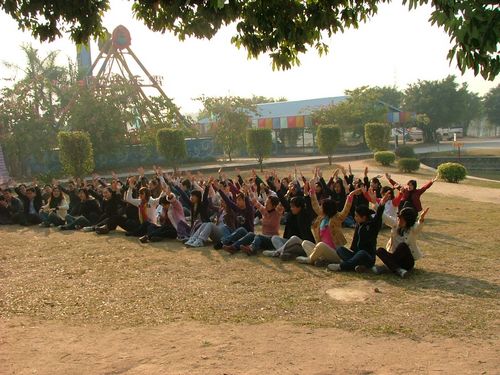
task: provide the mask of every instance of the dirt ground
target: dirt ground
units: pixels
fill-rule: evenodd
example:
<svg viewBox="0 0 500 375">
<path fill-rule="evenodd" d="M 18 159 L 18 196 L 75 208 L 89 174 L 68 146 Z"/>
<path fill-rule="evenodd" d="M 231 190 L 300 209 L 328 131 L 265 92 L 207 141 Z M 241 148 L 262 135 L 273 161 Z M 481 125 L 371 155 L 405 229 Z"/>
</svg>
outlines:
<svg viewBox="0 0 500 375">
<path fill-rule="evenodd" d="M 0 374 L 126 374 L 130 375 L 179 374 L 401 374 L 497 374 L 500 355 L 498 341 L 427 338 L 420 340 L 390 337 L 372 337 L 329 328 L 316 329 L 285 324 L 238 325 L 228 324 L 213 326 L 190 322 L 171 324 L 155 328 L 136 328 L 110 329 L 92 325 L 75 327 L 51 322 L 39 323 L 17 321 L 1 322 L 0 329 L 8 334 L 0 339 Z"/>
<path fill-rule="evenodd" d="M 260 257 L 232 256 L 209 249 L 194 252 L 172 242 L 149 245 L 141 245 L 119 233 L 103 238 L 87 233 L 60 233 L 53 229 L 0 227 L 0 374 L 264 374 L 497 374 L 500 363 L 499 318 L 500 284 L 495 226 L 500 220 L 500 189 L 437 182 L 423 198 L 424 204 L 432 207 L 420 245 L 428 256 L 421 261 L 410 279 L 400 280 L 391 275 L 383 276 L 329 273 L 322 269 Z M 391 171 L 397 181 L 416 178 L 421 185 L 431 174 L 425 170 L 415 175 L 401 175 Z M 494 214 L 484 218 L 477 206 L 491 208 Z M 364 167 L 364 161 L 351 163 L 357 175 Z M 370 176 L 383 171 L 370 165 Z M 387 231 L 381 233 L 380 242 L 385 243 Z"/>
</svg>

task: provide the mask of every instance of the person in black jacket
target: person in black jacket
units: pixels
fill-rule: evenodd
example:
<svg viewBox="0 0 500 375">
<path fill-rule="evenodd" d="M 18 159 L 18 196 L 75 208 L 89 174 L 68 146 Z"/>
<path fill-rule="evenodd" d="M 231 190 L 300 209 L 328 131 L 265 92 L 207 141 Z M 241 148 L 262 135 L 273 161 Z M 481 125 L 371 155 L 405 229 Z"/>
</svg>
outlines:
<svg viewBox="0 0 500 375">
<path fill-rule="evenodd" d="M 101 210 L 98 203 L 96 199 L 90 197 L 89 193 L 87 189 L 81 188 L 78 192 L 80 199 L 79 205 L 75 207 L 73 211 L 73 215 L 66 215 L 66 224 L 58 227 L 62 230 L 67 230 L 80 229 L 87 226 L 95 225 L 101 214 Z"/>
<path fill-rule="evenodd" d="M 96 228 L 106 226 L 107 229 L 113 230 L 116 228 L 117 224 L 123 221 L 122 219 L 126 220 L 121 213 L 122 209 L 122 198 L 110 187 L 106 187 L 102 190 L 102 194 L 90 191 L 88 192 L 99 201 L 102 212 L 95 225 L 83 227 L 83 232 L 91 232 L 96 230 Z"/>
<path fill-rule="evenodd" d="M 70 181 L 68 182 L 68 186 L 69 187 L 65 188 L 57 182 L 53 186 L 58 186 L 61 191 L 69 197 L 69 205 L 68 214 L 73 215 L 73 210 L 79 205 L 80 199 L 78 195 L 78 191 L 76 187 L 76 185 L 74 181 Z"/>
<path fill-rule="evenodd" d="M 376 258 L 376 253 L 377 237 L 382 225 L 382 218 L 384 211 L 384 205 L 390 198 L 389 194 L 385 194 L 380 202 L 374 217 L 372 218 L 373 211 L 364 205 L 358 206 L 355 211 L 355 216 L 356 226 L 350 250 L 341 246 L 336 249 L 337 253 L 342 260 L 341 264 L 332 264 L 328 265 L 328 269 L 332 271 L 344 271 L 355 270 L 358 272 L 362 272 L 374 266 Z"/>
<path fill-rule="evenodd" d="M 0 195 L 0 225 L 18 224 L 20 215 L 23 213 L 23 204 L 18 198 L 14 197 L 10 188 L 2 189 L 2 195 Z"/>
<path fill-rule="evenodd" d="M 25 226 L 37 224 L 40 224 L 42 220 L 39 215 L 39 212 L 43 204 L 43 200 L 41 191 L 37 186 L 26 188 L 25 193 L 20 189 L 16 188 L 15 190 L 18 195 L 18 198 L 22 201 L 24 209 L 19 218 L 19 224 Z"/>
</svg>

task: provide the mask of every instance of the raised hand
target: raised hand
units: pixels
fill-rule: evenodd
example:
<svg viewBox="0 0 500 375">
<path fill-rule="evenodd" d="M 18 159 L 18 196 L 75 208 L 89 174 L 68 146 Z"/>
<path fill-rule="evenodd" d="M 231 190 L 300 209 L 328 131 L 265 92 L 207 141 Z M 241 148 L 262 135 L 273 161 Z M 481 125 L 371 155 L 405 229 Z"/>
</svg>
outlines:
<svg viewBox="0 0 500 375">
<path fill-rule="evenodd" d="M 367 177 L 368 173 L 368 166 L 365 166 L 364 171 L 364 176 Z"/>
<path fill-rule="evenodd" d="M 430 208 L 431 207 L 427 207 L 422 213 L 420 216 L 419 220 L 420 222 L 424 222 L 425 217 Z"/>
<path fill-rule="evenodd" d="M 352 169 L 350 164 L 349 162 L 348 167 L 349 175 L 352 175 Z"/>
<path fill-rule="evenodd" d="M 142 166 L 138 168 L 137 171 L 139 175 L 139 176 L 143 177 L 144 175 L 144 169 Z"/>
<path fill-rule="evenodd" d="M 390 191 L 387 191 L 384 195 L 381 201 L 380 202 L 381 205 L 383 205 L 388 201 L 390 200 L 391 195 Z"/>
<path fill-rule="evenodd" d="M 385 173 L 385 178 L 386 176 L 387 180 L 390 180 L 391 179 L 391 175 L 389 173 Z"/>
<path fill-rule="evenodd" d="M 433 183 L 437 181 L 439 179 L 439 175 L 437 174 L 432 180 Z"/>
</svg>

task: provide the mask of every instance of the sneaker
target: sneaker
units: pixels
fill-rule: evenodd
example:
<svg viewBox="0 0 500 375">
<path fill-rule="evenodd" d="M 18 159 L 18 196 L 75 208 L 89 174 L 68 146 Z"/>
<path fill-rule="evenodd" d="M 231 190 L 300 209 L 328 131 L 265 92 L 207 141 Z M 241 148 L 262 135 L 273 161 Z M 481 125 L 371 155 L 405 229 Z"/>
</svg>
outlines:
<svg viewBox="0 0 500 375">
<path fill-rule="evenodd" d="M 163 240 L 163 238 L 158 236 L 153 236 L 149 238 L 149 241 L 152 242 L 159 242 Z"/>
<path fill-rule="evenodd" d="M 141 243 L 148 243 L 149 241 L 149 239 L 147 235 L 140 237 L 139 240 Z"/>
<path fill-rule="evenodd" d="M 341 271 L 341 269 L 340 264 L 329 264 L 327 267 L 328 270 L 333 271 Z"/>
<path fill-rule="evenodd" d="M 83 227 L 82 231 L 85 232 L 91 232 L 95 231 L 95 226 L 85 226 L 87 227 Z"/>
<path fill-rule="evenodd" d="M 61 225 L 57 227 L 59 228 L 57 229 L 62 230 L 67 230 L 67 227 L 65 225 Z"/>
<path fill-rule="evenodd" d="M 224 250 L 229 253 L 231 254 L 235 254 L 238 251 L 234 246 L 230 245 L 224 245 L 223 247 L 223 251 Z"/>
<path fill-rule="evenodd" d="M 331 263 L 328 261 L 323 259 L 319 259 L 315 261 L 314 264 L 315 267 L 326 267 Z"/>
<path fill-rule="evenodd" d="M 95 230 L 96 233 L 100 235 L 108 234 L 110 230 L 109 229 L 107 226 L 100 226 L 102 227 L 97 227 Z M 129 235 L 129 232 L 127 232 L 126 235 Z"/>
<path fill-rule="evenodd" d="M 83 227 L 79 225 L 75 225 L 75 230 L 81 230 L 82 228 Z"/>
<path fill-rule="evenodd" d="M 306 256 L 298 256 L 297 258 L 296 256 L 296 261 L 303 264 L 310 264 L 312 263 L 310 258 Z"/>
<path fill-rule="evenodd" d="M 215 250 L 219 250 L 222 249 L 223 245 L 221 241 L 217 241 L 219 242 L 214 243 L 213 247 Z"/>
<path fill-rule="evenodd" d="M 192 247 L 195 240 L 194 238 L 190 238 L 188 241 L 184 242 L 184 245 L 190 247 Z"/>
<path fill-rule="evenodd" d="M 200 239 L 197 239 L 193 241 L 191 246 L 197 248 L 202 247 L 204 246 L 204 242 Z"/>
<path fill-rule="evenodd" d="M 398 268 L 396 271 L 397 274 L 403 279 L 407 278 L 409 274 L 410 273 L 406 270 L 402 268 Z"/>
<path fill-rule="evenodd" d="M 241 245 L 240 248 L 241 251 L 248 255 L 253 255 L 254 252 L 253 251 L 251 247 L 252 246 L 246 245 Z"/>
<path fill-rule="evenodd" d="M 265 250 L 261 253 L 265 256 L 270 257 L 276 257 L 277 255 L 277 251 L 275 250 Z"/>
<path fill-rule="evenodd" d="M 50 226 L 51 225 L 47 222 L 43 222 L 39 224 L 39 227 L 44 227 L 46 228 Z"/>
<path fill-rule="evenodd" d="M 385 266 L 373 266 L 372 268 L 371 266 L 371 271 L 375 274 L 379 275 L 380 274 L 386 273 L 388 272 L 388 268 Z"/>
<path fill-rule="evenodd" d="M 366 266 L 362 265 L 357 265 L 355 268 L 355 272 L 360 273 L 364 273 L 368 271 L 368 268 Z"/>
</svg>

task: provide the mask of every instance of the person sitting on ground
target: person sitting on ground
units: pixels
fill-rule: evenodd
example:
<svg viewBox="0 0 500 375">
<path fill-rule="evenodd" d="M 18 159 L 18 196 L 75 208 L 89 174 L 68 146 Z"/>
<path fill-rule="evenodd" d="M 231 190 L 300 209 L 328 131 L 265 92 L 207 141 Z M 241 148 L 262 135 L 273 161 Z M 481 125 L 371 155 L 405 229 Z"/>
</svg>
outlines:
<svg viewBox="0 0 500 375">
<path fill-rule="evenodd" d="M 66 199 L 59 188 L 60 187 L 54 186 L 51 190 L 50 196 L 46 205 L 42 206 L 39 214 L 42 221 L 39 225 L 43 227 L 56 226 L 64 225 L 67 212 L 69 208 L 68 201 L 67 203 Z"/>
<path fill-rule="evenodd" d="M 279 235 L 280 222 L 283 212 L 283 208 L 280 204 L 280 199 L 276 196 L 270 196 L 266 198 L 265 206 L 258 202 L 256 195 L 252 195 L 252 202 L 255 207 L 262 214 L 262 234 L 256 234 L 253 232 L 249 232 L 241 238 L 223 249 L 233 254 L 240 250 L 241 250 L 248 255 L 254 255 L 261 250 L 265 250 L 274 249 L 271 239 L 273 235 Z"/>
<path fill-rule="evenodd" d="M 314 213 L 312 209 L 310 196 L 297 196 L 292 198 L 290 202 L 290 211 L 285 226 L 283 237 L 273 236 L 271 239 L 273 246 L 276 250 L 267 250 L 263 251 L 263 256 L 278 257 L 282 260 L 292 260 L 299 256 L 307 256 L 302 246 L 303 240 L 315 241 L 314 237 L 311 230 L 312 223 L 314 219 Z"/>
<path fill-rule="evenodd" d="M 101 214 L 101 210 L 97 201 L 97 200 L 90 196 L 88 190 L 84 188 L 79 188 L 78 193 L 80 200 L 79 204 L 72 211 L 73 215 L 68 214 L 65 218 L 65 224 L 59 226 L 59 230 L 78 230 L 84 227 L 88 226 L 95 225 Z"/>
<path fill-rule="evenodd" d="M 34 186 L 26 189 L 24 193 L 21 189 L 16 189 L 16 193 L 18 194 L 18 198 L 23 202 L 23 207 L 24 209 L 19 218 L 19 224 L 23 226 L 27 226 L 36 224 L 40 224 L 42 220 L 39 215 L 40 210 L 43 205 L 43 201 L 41 191 L 36 184 Z"/>
<path fill-rule="evenodd" d="M 376 251 L 377 237 L 382 225 L 382 218 L 385 204 L 390 197 L 388 192 L 382 199 L 373 218 L 372 216 L 374 212 L 367 206 L 362 205 L 357 207 L 355 213 L 355 220 L 357 224 L 355 228 L 354 234 L 350 249 L 341 246 L 336 249 L 337 254 L 341 260 L 340 264 L 334 263 L 328 265 L 328 269 L 332 271 L 348 271 L 355 270 L 358 272 L 362 272 L 374 266 L 376 257 Z"/>
<path fill-rule="evenodd" d="M 0 225 L 5 225 L 18 224 L 20 216 L 23 212 L 23 205 L 21 201 L 13 195 L 13 192 L 11 188 L 7 187 L 8 188 L 3 189 L 0 198 Z"/>
<path fill-rule="evenodd" d="M 390 174 L 386 173 L 385 175 L 388 180 L 394 188 L 398 189 L 402 195 L 399 205 L 399 211 L 404 207 L 412 207 L 418 212 L 422 211 L 421 196 L 427 189 L 429 189 L 438 178 L 438 175 L 429 181 L 421 188 L 417 188 L 417 180 L 409 180 L 406 186 L 402 186 L 392 179 Z"/>
<path fill-rule="evenodd" d="M 127 236 L 141 237 L 146 235 L 150 226 L 154 226 L 157 221 L 157 208 L 159 204 L 159 199 L 166 194 L 163 191 L 159 198 L 152 198 L 149 189 L 143 186 L 139 190 L 139 198 L 133 198 L 132 185 L 135 185 L 135 178 L 132 178 L 130 185 L 125 196 L 125 201 L 136 207 L 138 212 L 139 224 L 137 227 L 133 228 L 126 233 Z M 164 182 L 163 177 L 161 177 L 162 188 L 166 189 L 166 185 Z"/>
<path fill-rule="evenodd" d="M 188 229 L 190 227 L 185 223 L 183 207 L 177 199 L 176 199 L 174 194 L 170 192 L 167 196 L 161 196 L 159 200 L 159 204 L 162 208 L 161 212 L 159 216 L 157 225 L 152 225 L 148 227 L 147 234 L 139 238 L 141 243 L 154 242 L 160 241 L 166 238 L 175 239 L 178 235 L 177 229 L 179 222 L 183 222 Z"/>
<path fill-rule="evenodd" d="M 102 211 L 102 213 L 98 219 L 96 224 L 91 226 L 87 226 L 83 228 L 83 232 L 91 232 L 99 229 L 97 234 L 103 234 L 107 233 L 111 230 L 114 230 L 118 224 L 122 222 L 122 216 L 121 212 L 123 203 L 120 194 L 116 192 L 119 191 L 116 182 L 113 182 L 111 187 L 107 187 L 103 189 L 101 194 L 94 194 L 94 197 L 99 201 Z"/>
<path fill-rule="evenodd" d="M 340 263 L 341 261 L 336 251 L 336 247 L 344 246 L 347 242 L 342 232 L 342 224 L 349 213 L 353 197 L 356 193 L 356 191 L 351 192 L 348 197 L 342 211 L 340 213 L 336 204 L 332 199 L 324 199 L 320 206 L 313 189 L 310 194 L 312 206 L 317 215 L 312 225 L 314 235 L 316 244 L 307 240 L 302 242 L 302 246 L 308 256 L 300 256 L 296 258 L 297 262 L 308 264 L 314 264 L 318 266 L 325 266 L 331 263 Z M 314 186 L 316 180 L 312 179 L 308 185 Z M 303 188 L 307 194 L 308 187 Z"/>
<path fill-rule="evenodd" d="M 212 241 L 214 249 L 219 250 L 223 247 L 221 242 L 222 238 L 227 237 L 236 230 L 236 218 L 234 212 L 227 208 L 226 204 L 222 199 L 220 202 L 220 206 L 215 216 L 215 221 L 202 223 L 196 231 L 185 244 L 187 247 L 203 247 L 209 239 Z"/>
<path fill-rule="evenodd" d="M 387 245 L 387 250 L 381 247 L 377 249 L 376 254 L 385 266 L 381 267 L 376 266 L 372 267 L 372 271 L 377 274 L 382 273 L 387 269 L 397 274 L 404 279 L 414 267 L 415 261 L 423 257 L 423 254 L 417 244 L 417 236 L 421 233 L 425 217 L 429 209 L 429 207 L 423 211 L 418 221 L 417 220 L 418 215 L 415 209 L 407 206 L 400 211 L 396 221 L 392 218 L 386 218 L 386 223 L 390 224 L 391 228 L 391 235 Z"/>
</svg>

